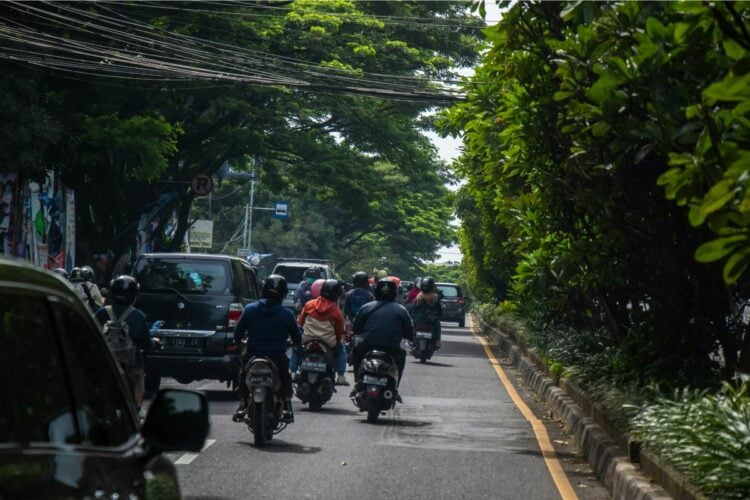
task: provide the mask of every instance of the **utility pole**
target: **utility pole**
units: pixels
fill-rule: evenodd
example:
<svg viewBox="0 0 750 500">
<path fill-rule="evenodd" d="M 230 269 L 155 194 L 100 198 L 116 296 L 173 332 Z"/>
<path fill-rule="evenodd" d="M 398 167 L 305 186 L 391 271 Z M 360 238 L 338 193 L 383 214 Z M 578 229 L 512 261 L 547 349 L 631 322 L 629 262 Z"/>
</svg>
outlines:
<svg viewBox="0 0 750 500">
<path fill-rule="evenodd" d="M 249 208 L 247 211 L 248 215 L 247 232 L 247 245 L 244 247 L 251 251 L 252 239 L 252 220 L 253 216 L 254 194 L 255 177 L 255 173 L 253 170 L 250 175 L 250 185 L 251 183 L 250 192 L 250 197 Z"/>
</svg>

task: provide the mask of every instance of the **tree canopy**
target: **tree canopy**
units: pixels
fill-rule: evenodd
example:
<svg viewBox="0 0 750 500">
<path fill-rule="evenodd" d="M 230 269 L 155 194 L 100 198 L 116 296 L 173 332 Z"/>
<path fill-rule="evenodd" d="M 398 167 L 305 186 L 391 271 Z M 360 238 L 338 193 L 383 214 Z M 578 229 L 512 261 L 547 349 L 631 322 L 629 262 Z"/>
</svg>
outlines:
<svg viewBox="0 0 750 500">
<path fill-rule="evenodd" d="M 468 180 L 456 199 L 463 224 L 461 239 L 467 273 L 475 292 L 487 299 L 510 297 L 525 314 L 588 331 L 604 328 L 619 357 L 618 366 L 642 380 L 653 379 L 702 383 L 712 378 L 721 363 L 728 378 L 736 369 L 750 372 L 750 337 L 741 313 L 748 297 L 748 178 L 750 151 L 748 142 L 750 11 L 745 3 L 663 3 L 521 2 L 510 5 L 498 24 L 486 30 L 488 44 L 482 61 L 466 90 L 469 98 L 442 116 L 445 132 L 465 135 L 465 152 L 456 167 Z"/>
<path fill-rule="evenodd" d="M 67 185 L 76 190 L 80 231 L 93 249 L 126 252 L 136 247 L 138 225 L 144 216 L 156 222 L 156 250 L 178 250 L 192 221 L 191 210 L 195 197 L 187 185 L 196 174 L 215 175 L 228 165 L 241 170 L 252 164 L 260 171 L 265 188 L 315 210 L 330 227 L 325 233 L 336 253 L 325 257 L 356 260 L 368 245 L 404 258 L 408 264 L 433 255 L 436 249 L 454 238 L 448 223 L 452 211 L 446 170 L 423 132 L 431 128 L 430 113 L 456 98 L 450 84 L 456 77 L 455 70 L 476 60 L 480 20 L 467 12 L 461 2 L 327 2 L 299 0 L 282 4 L 255 2 L 148 2 L 28 4 L 12 1 L 1 5 L 4 41 L 0 96 L 8 113 L 29 115 L 16 134 L 3 134 L 0 150 L 20 161 L 5 158 L 4 169 L 16 169 L 30 179 L 51 168 L 61 173 Z M 278 227 L 279 232 L 292 231 L 297 221 Z"/>
</svg>

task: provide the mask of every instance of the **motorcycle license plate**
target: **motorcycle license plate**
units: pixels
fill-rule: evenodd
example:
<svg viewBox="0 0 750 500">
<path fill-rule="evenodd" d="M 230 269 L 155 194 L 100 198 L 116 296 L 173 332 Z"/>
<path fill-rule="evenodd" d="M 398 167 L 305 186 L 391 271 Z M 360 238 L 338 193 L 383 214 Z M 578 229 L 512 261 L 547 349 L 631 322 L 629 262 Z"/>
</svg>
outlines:
<svg viewBox="0 0 750 500">
<path fill-rule="evenodd" d="M 272 377 L 268 376 L 249 376 L 249 385 L 256 386 L 272 386 Z"/>
<path fill-rule="evenodd" d="M 367 375 L 363 375 L 363 383 L 369 385 L 386 386 L 388 381 L 387 377 L 378 377 Z"/>
<path fill-rule="evenodd" d="M 419 339 L 431 339 L 432 337 L 432 333 L 430 332 L 417 332 L 416 334 L 416 338 Z"/>
<path fill-rule="evenodd" d="M 301 364 L 301 368 L 303 371 L 318 372 L 327 372 L 327 364 L 324 362 L 315 362 L 311 361 L 303 360 Z"/>
</svg>

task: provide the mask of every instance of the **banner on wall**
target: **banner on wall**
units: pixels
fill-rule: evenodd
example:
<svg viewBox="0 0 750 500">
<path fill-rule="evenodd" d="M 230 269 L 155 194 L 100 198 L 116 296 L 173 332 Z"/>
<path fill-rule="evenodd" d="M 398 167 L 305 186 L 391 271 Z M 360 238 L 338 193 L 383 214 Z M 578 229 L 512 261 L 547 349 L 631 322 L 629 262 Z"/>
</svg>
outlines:
<svg viewBox="0 0 750 500">
<path fill-rule="evenodd" d="M 47 269 L 62 267 L 69 269 L 73 267 L 75 252 L 75 208 L 73 192 L 64 188 L 59 180 L 55 180 L 54 173 L 49 173 L 42 183 L 29 182 L 29 214 L 32 230 L 28 236 L 29 256 L 31 261 Z"/>
</svg>

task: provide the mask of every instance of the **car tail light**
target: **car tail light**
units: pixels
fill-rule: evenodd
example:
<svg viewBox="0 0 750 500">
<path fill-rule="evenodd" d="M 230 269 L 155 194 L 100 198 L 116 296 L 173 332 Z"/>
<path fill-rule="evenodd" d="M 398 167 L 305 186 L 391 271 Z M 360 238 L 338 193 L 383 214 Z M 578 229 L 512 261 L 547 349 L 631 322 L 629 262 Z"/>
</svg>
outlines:
<svg viewBox="0 0 750 500">
<path fill-rule="evenodd" d="M 240 347 L 239 345 L 234 343 L 229 343 L 226 348 L 226 352 L 230 354 L 238 352 Z"/>
<path fill-rule="evenodd" d="M 240 303 L 230 303 L 228 310 L 228 328 L 234 328 L 237 324 L 242 313 L 243 309 L 243 305 Z"/>
<path fill-rule="evenodd" d="M 463 304 L 464 302 L 464 298 L 462 297 L 458 297 L 456 301 L 457 304 Z"/>
</svg>

